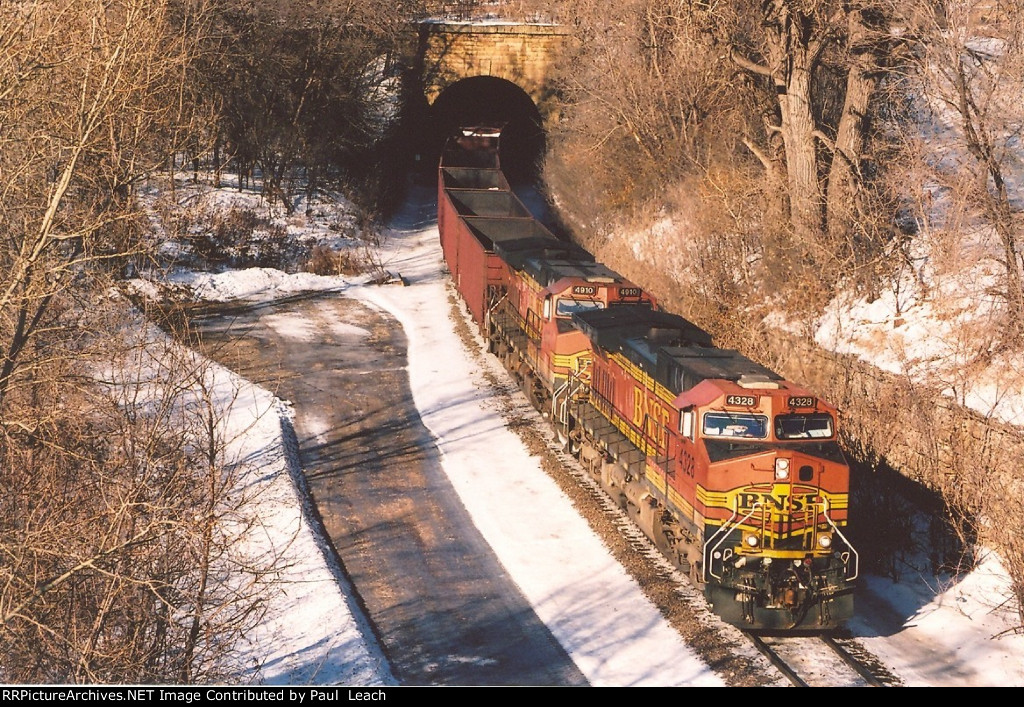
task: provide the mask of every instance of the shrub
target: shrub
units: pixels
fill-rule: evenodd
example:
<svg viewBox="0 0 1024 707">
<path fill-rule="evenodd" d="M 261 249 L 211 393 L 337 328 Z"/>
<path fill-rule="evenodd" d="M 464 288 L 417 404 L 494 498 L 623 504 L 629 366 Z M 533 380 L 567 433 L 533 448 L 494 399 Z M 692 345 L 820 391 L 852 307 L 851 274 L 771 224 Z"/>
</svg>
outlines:
<svg viewBox="0 0 1024 707">
<path fill-rule="evenodd" d="M 338 275 L 355 275 L 363 272 L 367 269 L 365 259 L 352 250 L 335 251 L 326 246 L 315 246 L 303 269 L 314 274 L 331 276 Z"/>
</svg>

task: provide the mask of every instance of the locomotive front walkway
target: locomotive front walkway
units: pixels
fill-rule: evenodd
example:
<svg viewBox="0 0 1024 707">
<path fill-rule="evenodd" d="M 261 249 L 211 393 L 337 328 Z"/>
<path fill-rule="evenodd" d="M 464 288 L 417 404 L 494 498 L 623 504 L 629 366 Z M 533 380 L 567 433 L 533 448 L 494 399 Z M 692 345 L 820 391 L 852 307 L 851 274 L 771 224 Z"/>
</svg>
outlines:
<svg viewBox="0 0 1024 707">
<path fill-rule="evenodd" d="M 440 466 L 437 452 L 413 402 L 406 368 L 406 341 L 400 326 L 389 316 L 336 294 L 291 297 L 273 303 L 216 305 L 192 321 L 201 334 L 205 354 L 293 403 L 302 465 L 314 501 L 339 557 L 359 592 L 397 679 L 405 685 L 583 685 L 587 682 L 483 541 Z"/>
</svg>

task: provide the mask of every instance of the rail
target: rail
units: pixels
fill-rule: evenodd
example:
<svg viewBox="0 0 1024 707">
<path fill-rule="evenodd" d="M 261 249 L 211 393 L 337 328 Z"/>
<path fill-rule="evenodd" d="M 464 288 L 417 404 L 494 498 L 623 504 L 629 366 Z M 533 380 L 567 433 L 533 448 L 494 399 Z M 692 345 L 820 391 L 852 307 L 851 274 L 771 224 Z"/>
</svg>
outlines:
<svg viewBox="0 0 1024 707">
<path fill-rule="evenodd" d="M 753 644 L 792 685 L 799 687 L 881 687 L 902 686 L 902 681 L 891 673 L 873 656 L 851 641 L 840 641 L 828 634 L 796 636 L 784 636 L 743 631 L 745 635 Z"/>
</svg>

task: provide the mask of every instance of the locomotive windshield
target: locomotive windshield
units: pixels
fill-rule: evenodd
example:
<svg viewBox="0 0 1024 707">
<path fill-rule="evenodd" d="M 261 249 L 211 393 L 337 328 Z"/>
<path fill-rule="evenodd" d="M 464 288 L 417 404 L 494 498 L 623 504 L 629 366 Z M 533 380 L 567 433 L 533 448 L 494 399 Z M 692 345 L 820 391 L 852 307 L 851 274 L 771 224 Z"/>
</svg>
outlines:
<svg viewBox="0 0 1024 707">
<path fill-rule="evenodd" d="M 556 317 L 571 317 L 574 313 L 587 311 L 604 308 L 604 304 L 600 301 L 584 300 L 579 300 L 568 298 L 561 298 L 557 300 L 556 311 Z"/>
<path fill-rule="evenodd" d="M 722 412 L 707 412 L 703 418 L 703 434 L 709 436 L 763 439 L 767 437 L 768 427 L 768 418 L 764 415 Z"/>
<path fill-rule="evenodd" d="M 778 439 L 831 438 L 834 432 L 832 416 L 828 414 L 789 414 L 775 416 L 775 434 Z"/>
</svg>

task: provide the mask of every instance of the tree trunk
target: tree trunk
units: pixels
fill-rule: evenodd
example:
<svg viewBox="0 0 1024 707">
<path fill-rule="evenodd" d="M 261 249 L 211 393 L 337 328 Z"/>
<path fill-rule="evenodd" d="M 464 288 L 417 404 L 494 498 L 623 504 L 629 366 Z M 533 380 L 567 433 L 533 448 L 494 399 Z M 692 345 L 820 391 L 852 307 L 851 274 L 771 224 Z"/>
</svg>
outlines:
<svg viewBox="0 0 1024 707">
<path fill-rule="evenodd" d="M 782 119 L 781 130 L 784 141 L 790 204 L 790 217 L 794 235 L 798 242 L 810 244 L 818 240 L 824 231 L 824 220 L 815 141 L 816 127 L 811 105 L 811 83 L 814 60 L 807 48 L 800 48 L 792 54 L 792 66 L 785 89 L 785 94 L 778 96 Z"/>
<path fill-rule="evenodd" d="M 878 84 L 880 73 L 880 56 L 867 40 L 868 29 L 860 12 L 851 12 L 849 19 L 849 44 L 854 57 L 847 78 L 845 101 L 837 130 L 827 184 L 826 201 L 826 224 L 830 238 L 835 243 L 851 242 L 860 198 L 862 159 L 867 139 L 870 103 Z"/>
</svg>

